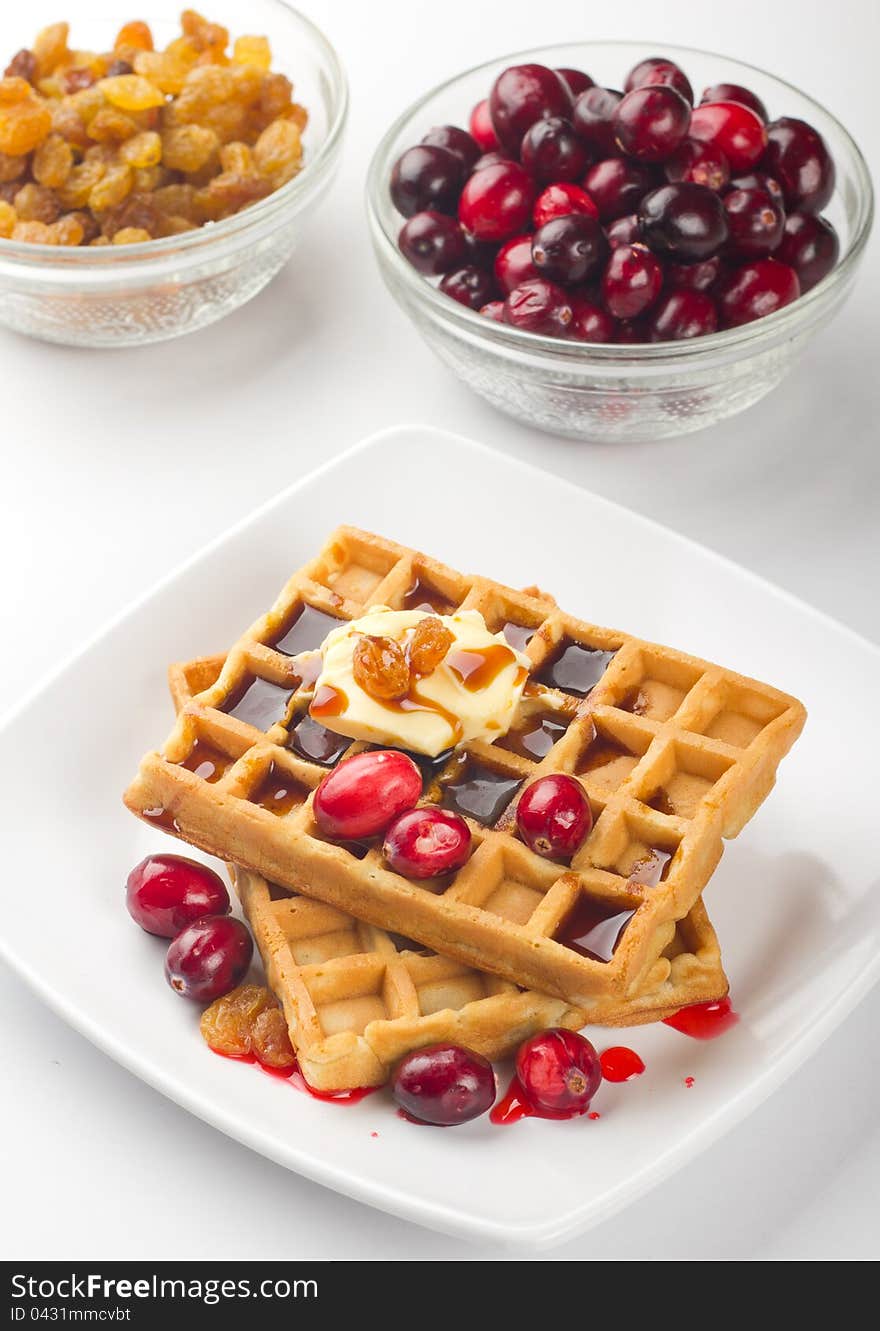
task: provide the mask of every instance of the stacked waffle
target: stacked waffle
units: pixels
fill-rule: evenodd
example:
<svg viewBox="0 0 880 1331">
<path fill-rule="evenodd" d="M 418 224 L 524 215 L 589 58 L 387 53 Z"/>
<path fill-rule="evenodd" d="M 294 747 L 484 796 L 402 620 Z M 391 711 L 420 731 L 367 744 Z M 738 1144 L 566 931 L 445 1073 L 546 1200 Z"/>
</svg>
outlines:
<svg viewBox="0 0 880 1331">
<path fill-rule="evenodd" d="M 571 618 L 536 588 L 519 593 L 482 577 L 469 577 L 384 539 L 345 527 L 335 533 L 319 556 L 291 579 L 274 605 L 221 657 L 171 668 L 177 722 L 162 752 L 148 753 L 124 799 L 138 816 L 235 865 L 236 885 L 307 1079 L 319 1090 L 380 1083 L 405 1051 L 435 1040 L 453 1040 L 496 1058 L 545 1025 L 624 1024 L 656 1020 L 685 1005 L 721 997 L 727 989 L 718 943 L 701 898 L 727 837 L 736 836 L 774 785 L 776 767 L 802 729 L 805 712 L 795 698 L 693 657 Z M 447 614 L 472 608 L 530 660 L 530 677 L 510 732 L 492 744 L 476 740 L 436 760 L 421 760 L 425 801 L 460 813 L 471 826 L 474 848 L 464 868 L 430 888 L 390 872 L 377 845 L 343 845 L 324 838 L 313 817 L 311 792 L 345 755 L 363 749 L 316 722 L 308 713 L 317 672 L 314 652 L 332 628 L 377 604 Z M 552 773 L 575 775 L 590 799 L 594 827 L 568 866 L 533 854 L 515 834 L 515 802 L 531 780 Z"/>
</svg>

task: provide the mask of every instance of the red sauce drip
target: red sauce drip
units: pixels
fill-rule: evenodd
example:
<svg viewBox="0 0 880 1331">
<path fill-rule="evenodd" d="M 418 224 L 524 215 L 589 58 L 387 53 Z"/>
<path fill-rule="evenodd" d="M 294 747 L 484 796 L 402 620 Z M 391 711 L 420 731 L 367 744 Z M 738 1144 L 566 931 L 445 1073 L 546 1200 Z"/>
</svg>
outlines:
<svg viewBox="0 0 880 1331">
<path fill-rule="evenodd" d="M 689 1076 L 684 1079 L 684 1086 L 689 1089 L 692 1088 L 695 1083 L 695 1080 L 693 1076 Z"/>
<path fill-rule="evenodd" d="M 311 703 L 309 710 L 313 717 L 318 718 L 338 716 L 342 714 L 348 705 L 348 698 L 344 692 L 329 685 L 322 685 L 317 690 Z"/>
<path fill-rule="evenodd" d="M 736 1025 L 740 1016 L 732 1009 L 730 997 L 726 997 L 720 1000 L 688 1006 L 664 1020 L 665 1024 L 694 1039 L 705 1040 L 717 1038 Z"/>
<path fill-rule="evenodd" d="M 587 1114 L 588 1119 L 595 1121 L 601 1118 L 600 1112 L 592 1111 Z"/>
<path fill-rule="evenodd" d="M 489 1117 L 491 1122 L 496 1125 L 506 1125 L 517 1122 L 526 1117 L 537 1117 L 554 1120 L 566 1120 L 580 1116 L 577 1110 L 561 1111 L 556 1112 L 543 1110 L 533 1104 L 529 1099 L 518 1077 L 514 1075 L 506 1093 L 490 1112 Z M 598 1114 L 590 1113 L 589 1118 L 599 1118 Z"/>
<path fill-rule="evenodd" d="M 296 1089 L 318 1100 L 344 1104 L 356 1104 L 379 1088 L 365 1087 L 329 1092 L 322 1092 L 309 1085 L 297 1065 L 290 1067 L 273 1067 L 262 1063 L 254 1054 L 238 1055 L 225 1053 L 219 1050 L 211 1051 L 229 1060 L 254 1065 L 268 1075 L 286 1081 Z"/>
<path fill-rule="evenodd" d="M 639 1055 L 630 1048 L 621 1046 L 607 1048 L 600 1056 L 600 1060 L 603 1077 L 606 1081 L 618 1083 L 627 1081 L 642 1074 L 645 1070 L 645 1064 Z"/>
</svg>

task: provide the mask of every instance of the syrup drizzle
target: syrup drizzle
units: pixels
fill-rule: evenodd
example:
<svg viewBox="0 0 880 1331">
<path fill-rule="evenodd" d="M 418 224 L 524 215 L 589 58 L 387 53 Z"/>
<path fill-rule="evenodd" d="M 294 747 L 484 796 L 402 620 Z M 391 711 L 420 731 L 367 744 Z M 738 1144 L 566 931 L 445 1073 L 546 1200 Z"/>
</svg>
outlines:
<svg viewBox="0 0 880 1331">
<path fill-rule="evenodd" d="M 739 1020 L 739 1014 L 734 1011 L 729 996 L 720 1000 L 691 1005 L 664 1019 L 664 1023 L 683 1034 L 695 1039 L 706 1040 L 718 1038 L 737 1024 Z"/>
<path fill-rule="evenodd" d="M 491 686 L 502 671 L 516 659 L 511 648 L 504 644 L 494 644 L 484 649 L 475 649 L 453 648 L 446 656 L 445 663 L 454 675 L 468 692 L 478 692 Z"/>
<path fill-rule="evenodd" d="M 339 716 L 343 714 L 348 705 L 348 698 L 345 692 L 325 683 L 318 688 L 310 705 L 309 711 L 314 718 L 321 718 Z"/>
</svg>

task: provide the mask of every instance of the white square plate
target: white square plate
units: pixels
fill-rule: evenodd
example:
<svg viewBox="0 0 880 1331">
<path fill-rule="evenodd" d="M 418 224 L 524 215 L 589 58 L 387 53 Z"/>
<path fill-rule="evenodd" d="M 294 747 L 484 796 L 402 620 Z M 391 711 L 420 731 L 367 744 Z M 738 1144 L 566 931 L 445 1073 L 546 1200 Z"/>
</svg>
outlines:
<svg viewBox="0 0 880 1331">
<path fill-rule="evenodd" d="M 543 473 L 449 434 L 414 426 L 376 436 L 292 487 L 166 580 L 25 701 L 3 727 L 0 785 L 6 828 L 6 895 L 0 924 L 2 953 L 61 1015 L 124 1065 L 208 1122 L 294 1171 L 375 1206 L 452 1233 L 534 1245 L 555 1243 L 597 1222 L 670 1174 L 753 1109 L 833 1030 L 880 973 L 880 930 L 873 756 L 880 748 L 876 698 L 880 652 L 858 636 L 734 565 L 643 518 Z M 600 1121 L 528 1122 L 497 1129 L 484 1119 L 448 1133 L 401 1122 L 384 1092 L 351 1107 L 322 1104 L 244 1066 L 211 1056 L 197 1033 L 198 1008 L 181 1002 L 163 982 L 161 941 L 144 936 L 125 916 L 121 888 L 128 870 L 144 854 L 170 844 L 126 814 L 119 798 L 143 751 L 161 741 L 171 724 L 164 672 L 168 661 L 223 650 L 272 599 L 284 581 L 340 522 L 358 524 L 429 552 L 464 571 L 482 572 L 514 586 L 539 583 L 575 614 L 714 659 L 801 696 L 811 712 L 804 735 L 782 767 L 778 787 L 740 839 L 729 846 L 707 894 L 742 1023 L 718 1042 L 696 1043 L 663 1026 L 594 1035 L 598 1044 L 631 1043 L 648 1064 L 644 1076 L 624 1086 L 603 1085 L 595 1102 Z M 859 735 L 847 722 L 857 709 Z"/>
</svg>

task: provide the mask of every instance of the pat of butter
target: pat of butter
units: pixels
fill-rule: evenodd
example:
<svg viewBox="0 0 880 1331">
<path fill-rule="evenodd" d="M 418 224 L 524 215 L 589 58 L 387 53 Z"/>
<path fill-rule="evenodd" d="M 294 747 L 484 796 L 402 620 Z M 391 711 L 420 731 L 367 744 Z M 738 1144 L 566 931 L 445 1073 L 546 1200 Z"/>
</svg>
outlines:
<svg viewBox="0 0 880 1331">
<path fill-rule="evenodd" d="M 354 679 L 354 649 L 361 635 L 392 638 L 405 647 L 408 636 L 428 614 L 419 610 L 397 611 L 379 605 L 360 618 L 333 629 L 321 646 L 323 666 L 315 686 L 312 714 L 326 728 L 353 739 L 402 748 L 433 756 L 451 747 L 479 738 L 491 742 L 506 734 L 513 722 L 530 665 L 529 658 L 511 647 L 501 634 L 491 635 L 479 610 L 464 610 L 439 618 L 455 639 L 443 660 L 430 674 L 413 679 L 407 696 L 397 701 L 372 698 Z"/>
</svg>

